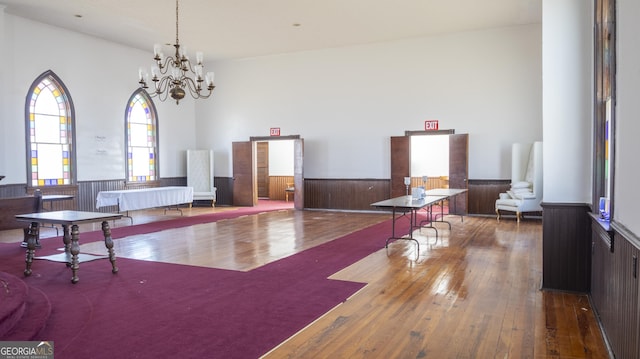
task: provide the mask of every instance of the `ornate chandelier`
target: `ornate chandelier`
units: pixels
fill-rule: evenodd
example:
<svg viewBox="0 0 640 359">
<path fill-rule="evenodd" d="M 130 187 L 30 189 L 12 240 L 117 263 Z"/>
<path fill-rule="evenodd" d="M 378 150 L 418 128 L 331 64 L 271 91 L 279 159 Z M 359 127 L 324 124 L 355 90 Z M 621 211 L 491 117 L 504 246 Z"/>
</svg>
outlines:
<svg viewBox="0 0 640 359">
<path fill-rule="evenodd" d="M 188 56 L 185 49 L 181 49 L 179 42 L 178 0 L 176 0 L 176 41 L 174 46 L 176 55 L 165 57 L 159 44 L 154 45 L 154 58 L 156 65 L 151 68 L 151 81 L 154 83 L 152 91 L 148 91 L 148 87 L 149 76 L 145 69 L 141 68 L 139 71 L 139 83 L 141 87 L 147 90 L 151 97 L 158 97 L 161 101 L 165 101 L 169 96 L 179 104 L 179 101 L 185 97 L 187 90 L 194 99 L 206 99 L 212 94 L 214 87 L 214 72 L 208 72 L 203 78 L 203 52 L 196 52 L 196 63 L 194 66 Z"/>
</svg>

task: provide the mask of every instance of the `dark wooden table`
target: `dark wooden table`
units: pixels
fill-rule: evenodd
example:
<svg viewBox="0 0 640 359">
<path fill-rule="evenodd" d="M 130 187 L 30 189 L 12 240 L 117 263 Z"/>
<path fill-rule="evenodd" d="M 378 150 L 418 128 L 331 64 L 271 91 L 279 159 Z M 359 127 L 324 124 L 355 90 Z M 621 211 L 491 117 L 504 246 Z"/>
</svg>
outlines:
<svg viewBox="0 0 640 359">
<path fill-rule="evenodd" d="M 56 202 L 73 199 L 75 197 L 72 195 L 42 195 L 42 207 L 43 211 L 53 211 L 53 207 L 54 207 L 53 203 Z M 59 228 L 50 223 L 50 227 L 56 229 L 56 236 L 60 235 L 59 234 Z M 26 247 L 26 241 L 22 246 Z M 41 226 L 45 226 L 43 223 Z M 48 208 L 47 206 L 48 203 Z"/>
<path fill-rule="evenodd" d="M 72 268 L 72 275 L 71 282 L 75 284 L 79 279 L 77 274 L 79 267 L 78 255 L 80 251 L 79 240 L 79 230 L 78 225 L 84 223 L 102 222 L 102 229 L 104 236 L 107 250 L 112 267 L 112 273 L 117 273 L 116 258 L 113 249 L 113 243 L 109 226 L 108 221 L 122 218 L 122 214 L 115 214 L 109 213 L 62 210 L 64 211 L 43 212 L 15 215 L 17 221 L 31 222 L 27 239 L 26 267 L 24 271 L 24 276 L 30 276 L 32 273 L 32 265 L 36 247 L 36 242 L 39 235 L 39 226 L 44 223 L 51 224 L 57 224 L 63 226 L 63 239 L 67 260 L 67 264 Z"/>
</svg>

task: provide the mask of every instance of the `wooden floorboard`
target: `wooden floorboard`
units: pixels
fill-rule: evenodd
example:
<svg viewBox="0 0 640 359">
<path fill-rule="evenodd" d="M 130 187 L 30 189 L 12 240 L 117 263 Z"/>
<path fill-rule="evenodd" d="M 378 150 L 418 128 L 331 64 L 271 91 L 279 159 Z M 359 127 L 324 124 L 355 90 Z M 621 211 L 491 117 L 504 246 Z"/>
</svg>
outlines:
<svg viewBox="0 0 640 359">
<path fill-rule="evenodd" d="M 420 251 L 412 241 L 398 240 L 359 261 L 330 277 L 334 279 L 367 283 L 363 289 L 267 354 L 267 358 L 607 358 L 608 354 L 586 295 L 541 291 L 542 263 L 542 225 L 540 220 L 525 219 L 518 225 L 514 220 L 477 217 L 448 217 L 453 225 L 451 230 L 444 224 L 437 224 L 439 235 L 437 241 L 433 230 L 425 229 L 413 233 L 420 243 Z M 194 265 L 245 271 L 296 253 L 390 218 L 389 214 L 288 210 L 248 216 L 212 223 L 117 239 L 115 249 L 118 257 Z M 161 210 L 133 212 L 135 224 L 172 218 Z M 195 215 L 234 208 L 185 208 L 184 215 Z M 0 242 L 20 242 L 21 234 L 17 231 L 2 231 Z M 105 245 L 97 243 L 82 243 L 81 251 L 102 253 Z M 43 229 L 42 236 L 54 236 L 56 231 Z M 128 220 L 120 220 L 114 226 L 128 226 Z M 80 232 L 99 228 L 83 227 Z"/>
</svg>

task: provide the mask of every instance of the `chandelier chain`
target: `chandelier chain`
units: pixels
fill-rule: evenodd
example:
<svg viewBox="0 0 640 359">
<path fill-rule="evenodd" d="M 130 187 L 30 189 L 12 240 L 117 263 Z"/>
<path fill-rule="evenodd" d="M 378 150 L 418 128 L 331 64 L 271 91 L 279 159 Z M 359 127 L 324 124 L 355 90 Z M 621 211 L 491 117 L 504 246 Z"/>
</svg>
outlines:
<svg viewBox="0 0 640 359">
<path fill-rule="evenodd" d="M 179 2 L 180 1 L 176 0 L 176 45 L 179 45 Z"/>
</svg>

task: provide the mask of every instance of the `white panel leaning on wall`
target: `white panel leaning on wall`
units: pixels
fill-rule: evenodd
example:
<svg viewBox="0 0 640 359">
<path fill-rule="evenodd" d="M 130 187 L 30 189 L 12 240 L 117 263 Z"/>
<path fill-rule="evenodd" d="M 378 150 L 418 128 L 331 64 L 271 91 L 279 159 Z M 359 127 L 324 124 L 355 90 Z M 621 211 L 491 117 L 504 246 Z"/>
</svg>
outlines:
<svg viewBox="0 0 640 359">
<path fill-rule="evenodd" d="M 187 186 L 193 187 L 194 191 L 193 201 L 211 201 L 211 206 L 214 207 L 216 200 L 216 188 L 214 185 L 214 173 L 213 150 L 187 150 Z"/>
</svg>

